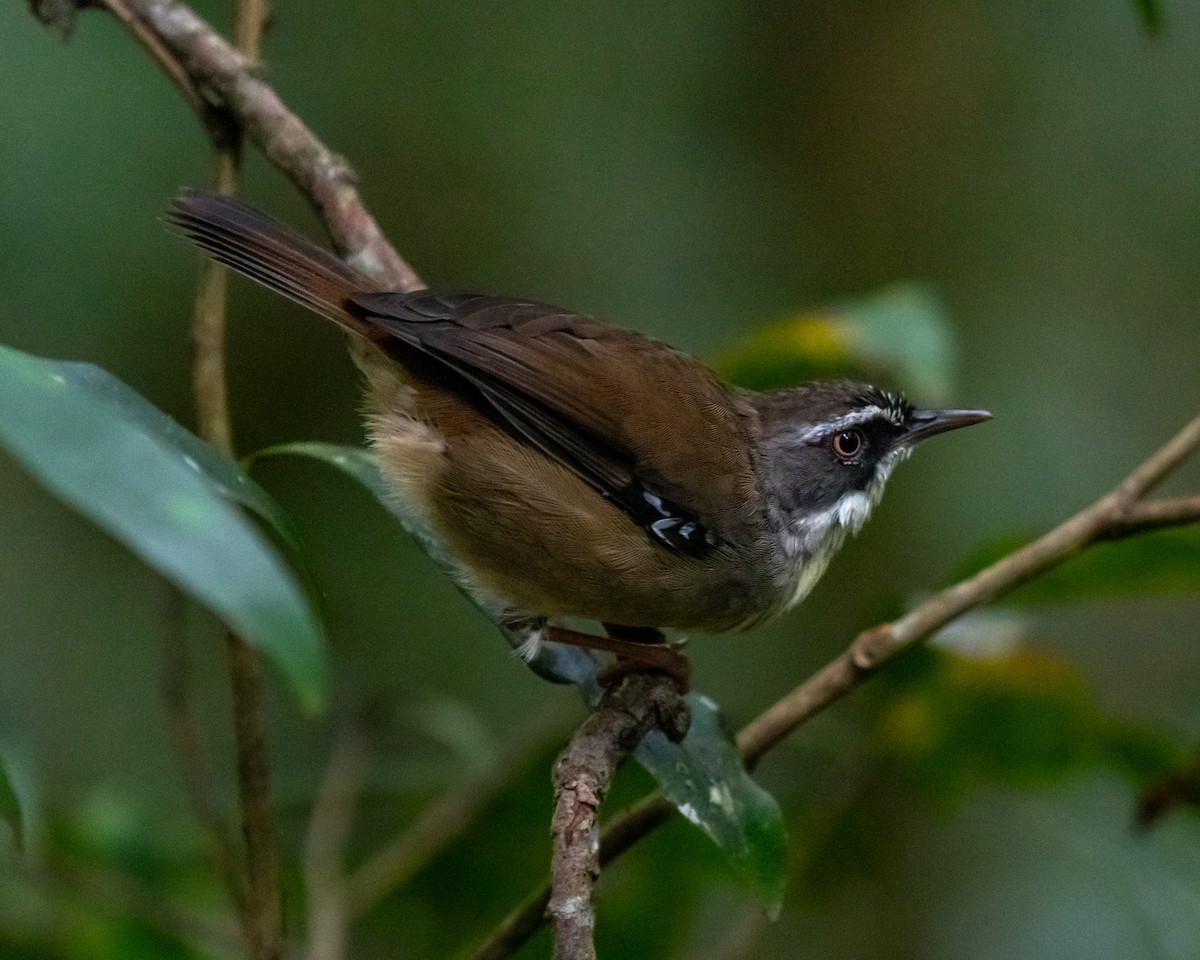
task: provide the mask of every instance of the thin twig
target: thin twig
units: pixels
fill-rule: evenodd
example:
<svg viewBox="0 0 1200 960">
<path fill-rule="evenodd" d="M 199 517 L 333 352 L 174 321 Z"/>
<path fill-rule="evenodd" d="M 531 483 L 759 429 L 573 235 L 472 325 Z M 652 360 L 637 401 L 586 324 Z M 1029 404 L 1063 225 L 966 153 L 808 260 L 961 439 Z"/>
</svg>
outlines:
<svg viewBox="0 0 1200 960">
<path fill-rule="evenodd" d="M 856 639 L 851 648 L 854 666 L 864 669 L 870 669 L 910 644 L 931 634 L 959 615 L 989 602 L 999 594 L 1061 563 L 1077 551 L 1103 538 L 1109 530 L 1120 530 L 1126 514 L 1138 504 L 1142 496 L 1158 484 L 1200 445 L 1200 416 L 1197 416 L 1161 448 L 1132 472 L 1112 491 L 1041 538 L 1005 557 L 973 576 L 936 596 L 892 624 L 867 631 Z"/>
<path fill-rule="evenodd" d="M 390 246 L 359 200 L 348 165 L 322 145 L 254 72 L 267 12 L 263 0 L 239 0 L 236 30 L 239 50 L 235 50 L 183 5 L 172 0 L 98 0 L 133 33 L 199 116 L 217 149 L 217 188 L 231 194 L 237 183 L 240 137 L 234 130 L 244 130 L 316 205 L 337 243 L 361 270 L 401 289 L 417 289 L 424 284 Z M 282 953 L 280 882 L 263 714 L 261 668 L 254 653 L 239 639 L 230 635 L 228 644 L 234 708 L 239 794 L 249 880 L 244 921 L 254 960 L 276 960 Z M 194 329 L 198 433 L 222 450 L 233 451 L 224 368 L 224 334 L 225 276 L 218 267 L 205 264 L 198 293 Z M 236 125 L 225 123 L 225 112 L 235 118 Z"/>
<path fill-rule="evenodd" d="M 342 960 L 346 955 L 350 909 L 344 861 L 358 799 L 368 765 L 369 749 L 362 731 L 355 724 L 349 724 L 335 744 L 323 779 L 315 799 L 306 837 L 305 882 L 308 901 L 308 960 Z"/>
<path fill-rule="evenodd" d="M 252 960 L 279 960 L 283 954 L 282 899 L 281 877 L 266 740 L 262 668 L 257 653 L 232 632 L 227 635 L 239 794 L 248 883 L 244 921 Z M 195 394 L 199 435 L 232 456 L 234 449 L 225 366 L 225 337 L 227 306 L 227 274 L 217 263 L 206 260 L 201 262 L 193 328 Z M 258 0 L 237 0 L 237 42 L 248 63 L 256 61 L 265 24 L 266 6 Z M 240 182 L 241 140 L 240 127 L 222 141 L 214 140 L 217 190 L 228 195 L 236 192 Z"/>
<path fill-rule="evenodd" d="M 996 562 L 985 570 L 933 596 L 900 620 L 861 632 L 847 649 L 754 719 L 738 733 L 737 742 L 747 768 L 752 770 L 765 754 L 813 716 L 850 692 L 885 662 L 904 649 L 921 642 L 959 616 L 986 603 L 1095 543 L 1132 536 L 1153 529 L 1200 522 L 1200 497 L 1192 496 L 1160 501 L 1140 500 L 1200 446 L 1200 415 L 1135 470 L 1118 487 L 1041 538 Z M 505 960 L 541 927 L 551 891 L 548 882 L 530 893 L 470 956 L 471 960 Z M 612 819 L 600 838 L 600 864 L 605 864 L 671 818 L 675 809 L 657 794 L 648 796 Z"/>
<path fill-rule="evenodd" d="M 193 86 L 215 96 L 239 122 L 244 132 L 315 206 L 340 251 L 356 268 L 396 290 L 415 290 L 425 286 L 417 274 L 390 245 L 358 196 L 353 172 L 345 160 L 328 149 L 284 104 L 272 88 L 258 74 L 251 59 L 238 52 L 184 4 L 172 0 L 99 0 L 112 11 L 118 2 L 166 49 Z"/>
<path fill-rule="evenodd" d="M 1118 539 L 1163 528 L 1196 522 L 1200 517 L 1200 494 L 1174 498 L 1143 501 L 1131 505 L 1111 528 L 1098 534 L 1097 539 Z"/>
<path fill-rule="evenodd" d="M 257 960 L 275 960 L 282 955 L 281 887 L 266 748 L 261 668 L 255 653 L 234 635 L 227 636 L 232 692 L 239 792 L 248 879 L 242 919 L 251 954 Z M 147 13 L 169 14 L 163 5 L 132 0 L 100 0 L 131 31 L 184 96 L 207 130 L 215 150 L 217 188 L 229 194 L 237 190 L 241 145 L 240 127 L 226 112 L 210 103 L 206 78 L 189 69 Z M 195 355 L 193 367 L 198 433 L 220 450 L 234 452 L 224 363 L 226 280 L 224 270 L 206 260 L 200 267 L 193 328 Z M 265 5 L 257 0 L 238 0 L 237 37 L 247 71 L 257 57 L 266 15 Z M 194 798 L 193 804 L 202 807 L 204 802 Z"/>
<path fill-rule="evenodd" d="M 262 668 L 255 650 L 230 634 L 228 640 L 239 796 L 248 880 L 248 922 L 252 960 L 279 960 L 283 955 L 280 870 L 266 740 Z"/>
<path fill-rule="evenodd" d="M 252 64 L 256 64 L 260 57 L 263 37 L 272 17 L 268 0 L 236 0 L 234 37 L 237 50 Z"/>
<path fill-rule="evenodd" d="M 190 701 L 188 689 L 190 669 L 184 633 L 185 596 L 175 587 L 164 583 L 163 662 L 161 680 L 162 697 L 170 734 L 182 768 L 186 793 L 192 812 L 206 837 L 213 872 L 225 889 L 239 917 L 245 919 L 245 888 L 235 845 L 217 801 L 210 763 L 204 747 L 203 738 Z"/>
<path fill-rule="evenodd" d="M 687 732 L 688 709 L 674 684 L 655 674 L 631 674 L 606 693 L 597 709 L 581 724 L 554 766 L 555 808 L 551 824 L 553 839 L 551 894 L 547 910 L 554 929 L 554 960 L 595 960 L 592 891 L 600 869 L 597 812 L 617 767 L 650 729 L 661 729 L 677 742 Z"/>
<path fill-rule="evenodd" d="M 228 275 L 226 268 L 210 258 L 200 258 L 192 328 L 193 360 L 193 385 L 196 401 L 198 434 L 219 449 L 230 454 L 235 451 L 229 410 L 225 357 Z M 235 195 L 238 185 L 241 148 L 239 136 L 233 136 L 215 147 L 216 189 L 226 195 Z"/>
<path fill-rule="evenodd" d="M 141 20 L 125 0 L 97 0 L 106 8 L 129 30 L 184 97 L 189 106 L 197 115 L 213 143 L 219 145 L 228 138 L 237 136 L 237 126 L 225 111 L 217 108 L 204 97 L 193 78 L 183 67 L 152 28 Z"/>
</svg>

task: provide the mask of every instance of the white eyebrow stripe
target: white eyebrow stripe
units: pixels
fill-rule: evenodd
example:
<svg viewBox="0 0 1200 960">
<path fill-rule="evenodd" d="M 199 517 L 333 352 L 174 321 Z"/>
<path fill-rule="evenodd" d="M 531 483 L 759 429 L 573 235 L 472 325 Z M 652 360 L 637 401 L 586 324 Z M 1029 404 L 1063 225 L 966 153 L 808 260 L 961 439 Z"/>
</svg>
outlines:
<svg viewBox="0 0 1200 960">
<path fill-rule="evenodd" d="M 846 414 L 833 420 L 796 429 L 795 438 L 799 443 L 814 443 L 826 437 L 862 423 L 881 419 L 898 426 L 900 422 L 900 413 L 896 410 L 875 405 L 871 405 Z"/>
</svg>

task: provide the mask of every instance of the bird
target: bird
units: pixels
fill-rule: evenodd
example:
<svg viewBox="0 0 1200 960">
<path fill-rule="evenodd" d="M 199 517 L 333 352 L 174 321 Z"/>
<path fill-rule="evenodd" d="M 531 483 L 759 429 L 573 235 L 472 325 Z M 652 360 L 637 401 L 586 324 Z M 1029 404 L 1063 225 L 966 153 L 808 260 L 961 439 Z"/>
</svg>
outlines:
<svg viewBox="0 0 1200 960">
<path fill-rule="evenodd" d="M 813 381 L 766 393 L 731 387 L 699 359 L 658 340 L 577 312 L 520 298 L 425 290 L 392 292 L 302 235 L 242 202 L 198 189 L 184 189 L 165 214 L 170 225 L 212 258 L 336 324 L 349 335 L 354 358 L 366 381 L 366 431 L 391 497 L 406 527 L 522 653 L 531 658 L 549 642 L 612 652 L 635 669 L 665 669 L 686 684 L 686 668 L 662 631 L 740 632 L 778 617 L 808 595 L 848 536 L 858 532 L 880 499 L 893 469 L 927 438 L 990 419 L 983 409 L 918 409 L 898 394 L 848 380 Z M 576 617 L 602 624 L 604 636 L 573 630 Z"/>
</svg>

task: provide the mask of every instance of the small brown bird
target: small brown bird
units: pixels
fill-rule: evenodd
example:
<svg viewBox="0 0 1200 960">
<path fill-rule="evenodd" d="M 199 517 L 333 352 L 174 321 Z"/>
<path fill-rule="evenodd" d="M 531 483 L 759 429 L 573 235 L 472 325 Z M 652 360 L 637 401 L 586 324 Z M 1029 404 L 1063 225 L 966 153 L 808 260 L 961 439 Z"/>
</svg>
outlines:
<svg viewBox="0 0 1200 960">
<path fill-rule="evenodd" d="M 900 398 L 856 382 L 814 382 L 767 394 L 732 388 L 698 360 L 658 341 L 567 310 L 517 299 L 458 293 L 389 292 L 303 237 L 245 205 L 221 196 L 189 189 L 177 198 L 167 218 L 211 257 L 333 321 L 352 335 L 354 355 L 367 380 L 369 436 L 408 527 L 490 617 L 529 654 L 547 639 L 614 651 L 641 662 L 669 667 L 677 656 L 661 644 L 660 628 L 718 632 L 744 629 L 781 614 L 809 592 L 845 538 L 865 522 L 895 465 L 926 437 L 989 419 L 985 410 L 917 410 Z M 566 617 L 590 618 L 604 624 L 609 638 L 575 633 L 558 625 Z"/>
</svg>

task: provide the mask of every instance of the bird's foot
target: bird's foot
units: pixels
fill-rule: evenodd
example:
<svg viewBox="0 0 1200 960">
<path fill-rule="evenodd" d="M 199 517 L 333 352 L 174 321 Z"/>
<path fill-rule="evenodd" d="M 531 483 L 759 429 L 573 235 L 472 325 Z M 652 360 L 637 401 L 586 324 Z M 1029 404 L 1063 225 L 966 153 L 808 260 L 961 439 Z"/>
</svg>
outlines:
<svg viewBox="0 0 1200 960">
<path fill-rule="evenodd" d="M 616 653 L 616 662 L 598 672 L 597 681 L 604 687 L 610 687 L 630 673 L 662 672 L 674 680 L 682 695 L 690 691 L 692 668 L 690 662 L 681 651 L 682 643 L 676 644 L 668 643 L 660 631 L 648 628 L 632 628 L 608 624 L 603 624 L 609 636 L 600 636 L 554 626 L 545 627 L 545 638 L 550 641 L 559 642 L 590 649 Z"/>
</svg>

